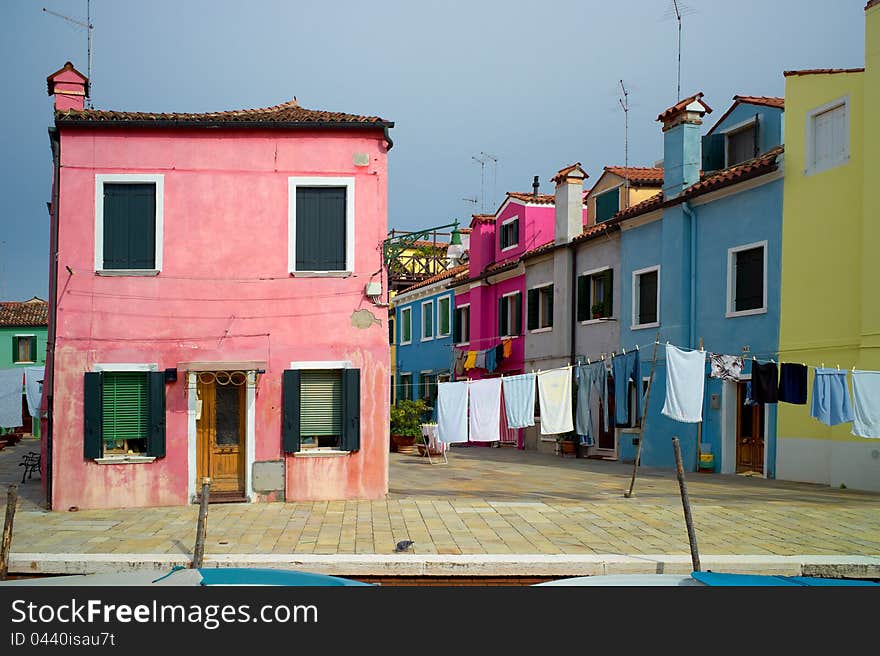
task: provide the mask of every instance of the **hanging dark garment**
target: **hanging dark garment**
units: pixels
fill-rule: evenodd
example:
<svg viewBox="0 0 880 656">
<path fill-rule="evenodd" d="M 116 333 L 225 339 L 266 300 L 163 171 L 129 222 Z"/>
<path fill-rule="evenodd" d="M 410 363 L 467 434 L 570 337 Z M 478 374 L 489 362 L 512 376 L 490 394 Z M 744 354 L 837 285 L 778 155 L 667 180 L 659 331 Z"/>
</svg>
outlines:
<svg viewBox="0 0 880 656">
<path fill-rule="evenodd" d="M 778 369 L 777 364 L 772 362 L 763 364 L 753 361 L 752 366 L 752 399 L 758 403 L 778 403 Z"/>
<path fill-rule="evenodd" d="M 789 363 L 782 363 L 780 366 L 780 376 L 778 390 L 778 401 L 788 403 L 802 405 L 806 405 L 807 399 L 807 368 L 803 364 Z"/>
</svg>

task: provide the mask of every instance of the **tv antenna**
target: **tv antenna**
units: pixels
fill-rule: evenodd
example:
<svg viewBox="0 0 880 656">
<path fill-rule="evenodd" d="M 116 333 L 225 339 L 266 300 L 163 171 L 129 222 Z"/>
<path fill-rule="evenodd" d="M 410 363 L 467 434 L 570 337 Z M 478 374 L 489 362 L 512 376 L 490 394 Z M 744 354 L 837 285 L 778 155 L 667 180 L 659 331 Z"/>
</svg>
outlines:
<svg viewBox="0 0 880 656">
<path fill-rule="evenodd" d="M 628 92 L 621 78 L 620 82 L 623 98 L 618 99 L 625 115 L 625 186 L 624 184 L 625 190 L 624 209 L 629 207 L 629 178 L 628 155 L 628 115 L 629 109 Z"/>
<path fill-rule="evenodd" d="M 481 187 L 480 202 L 481 212 L 485 213 L 485 165 L 490 162 L 492 162 L 493 168 L 493 190 L 492 188 L 493 199 L 495 196 L 495 188 L 497 176 L 497 165 L 498 159 L 492 155 L 481 151 L 479 156 L 472 156 L 472 159 L 480 164 L 481 170 Z"/>
<path fill-rule="evenodd" d="M 690 7 L 682 0 L 671 0 L 671 5 L 667 10 L 665 15 L 675 18 L 677 22 L 678 32 L 677 91 L 676 96 L 676 103 L 681 99 L 681 59 L 682 19 L 683 16 L 695 13 L 695 10 Z"/>
<path fill-rule="evenodd" d="M 42 11 L 62 19 L 78 27 L 86 29 L 87 33 L 87 73 L 88 83 L 86 87 L 86 99 L 88 108 L 92 108 L 91 97 L 92 75 L 92 45 L 93 31 L 94 27 L 90 19 L 90 0 L 86 0 L 86 18 L 85 22 L 50 10 L 44 7 Z"/>
</svg>

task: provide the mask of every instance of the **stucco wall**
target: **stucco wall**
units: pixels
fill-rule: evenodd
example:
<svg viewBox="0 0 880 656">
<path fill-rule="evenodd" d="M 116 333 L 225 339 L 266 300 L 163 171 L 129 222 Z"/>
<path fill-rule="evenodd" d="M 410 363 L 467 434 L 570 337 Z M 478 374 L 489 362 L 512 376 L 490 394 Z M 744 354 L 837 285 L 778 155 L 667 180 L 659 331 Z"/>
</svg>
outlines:
<svg viewBox="0 0 880 656">
<path fill-rule="evenodd" d="M 167 421 L 166 456 L 146 465 L 101 465 L 83 459 L 83 373 L 102 363 L 156 363 L 160 370 L 193 361 L 265 361 L 256 389 L 256 461 L 281 458 L 281 373 L 294 361 L 349 361 L 361 370 L 361 451 L 337 458 L 286 458 L 287 499 L 380 498 L 387 492 L 389 351 L 386 313 L 364 298 L 364 286 L 382 265 L 379 245 L 386 233 L 386 154 L 379 134 L 260 131 L 202 131 L 92 130 L 63 128 L 62 132 L 57 345 L 56 355 L 53 508 L 170 505 L 187 503 L 193 490 L 187 490 L 188 409 L 185 376 L 166 386 Z M 159 276 L 109 277 L 94 275 L 95 174 L 112 172 L 164 174 L 164 263 Z M 355 267 L 349 278 L 295 278 L 288 275 L 288 177 L 330 174 L 355 178 Z M 368 310 L 375 319 L 366 326 L 352 315 L 359 310 Z M 370 154 L 367 167 L 354 167 L 354 152 Z"/>
<path fill-rule="evenodd" d="M 423 396 L 420 377 L 423 372 L 449 374 L 452 355 L 453 324 L 454 318 L 454 298 L 451 290 L 441 288 L 432 290 L 424 295 L 414 292 L 410 294 L 402 293 L 396 298 L 398 345 L 403 327 L 401 317 L 404 309 L 409 308 L 412 314 L 412 343 L 402 344 L 397 348 L 397 379 L 399 387 L 401 374 L 412 374 L 412 383 L 414 387 L 410 392 L 410 398 L 417 399 Z M 422 304 L 428 301 L 432 301 L 433 321 L 432 339 L 424 339 L 422 335 Z M 446 297 L 449 301 L 449 335 L 440 336 L 440 326 L 438 300 Z"/>
</svg>

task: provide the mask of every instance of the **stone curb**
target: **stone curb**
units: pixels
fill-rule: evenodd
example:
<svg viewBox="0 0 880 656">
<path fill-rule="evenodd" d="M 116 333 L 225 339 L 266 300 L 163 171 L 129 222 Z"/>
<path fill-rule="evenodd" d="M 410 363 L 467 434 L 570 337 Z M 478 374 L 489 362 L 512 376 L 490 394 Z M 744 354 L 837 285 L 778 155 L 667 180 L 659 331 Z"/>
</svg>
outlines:
<svg viewBox="0 0 880 656">
<path fill-rule="evenodd" d="M 531 576 L 565 577 L 622 574 L 687 574 L 692 571 L 689 555 L 622 555 L 614 554 L 564 555 L 506 554 L 470 555 L 298 554 L 223 554 L 205 556 L 205 567 L 261 567 L 291 569 L 341 576 L 464 576 L 468 577 Z M 702 569 L 732 573 L 817 576 L 835 578 L 880 578 L 880 556 L 800 555 L 796 556 L 749 555 L 709 555 L 701 557 Z M 99 554 L 12 553 L 8 572 L 15 575 L 108 573 L 141 570 L 167 571 L 174 566 L 188 566 L 189 557 L 172 554 L 129 554 L 117 553 Z"/>
</svg>

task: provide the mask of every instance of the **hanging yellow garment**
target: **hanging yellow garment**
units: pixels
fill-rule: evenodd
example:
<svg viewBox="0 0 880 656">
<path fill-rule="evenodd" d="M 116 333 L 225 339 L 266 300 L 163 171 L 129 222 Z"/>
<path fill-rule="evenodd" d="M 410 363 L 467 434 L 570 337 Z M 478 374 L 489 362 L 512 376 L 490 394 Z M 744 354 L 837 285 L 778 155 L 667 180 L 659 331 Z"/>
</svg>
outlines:
<svg viewBox="0 0 880 656">
<path fill-rule="evenodd" d="M 467 370 L 474 368 L 476 363 L 477 351 L 468 351 L 464 364 L 464 369 Z"/>
</svg>

